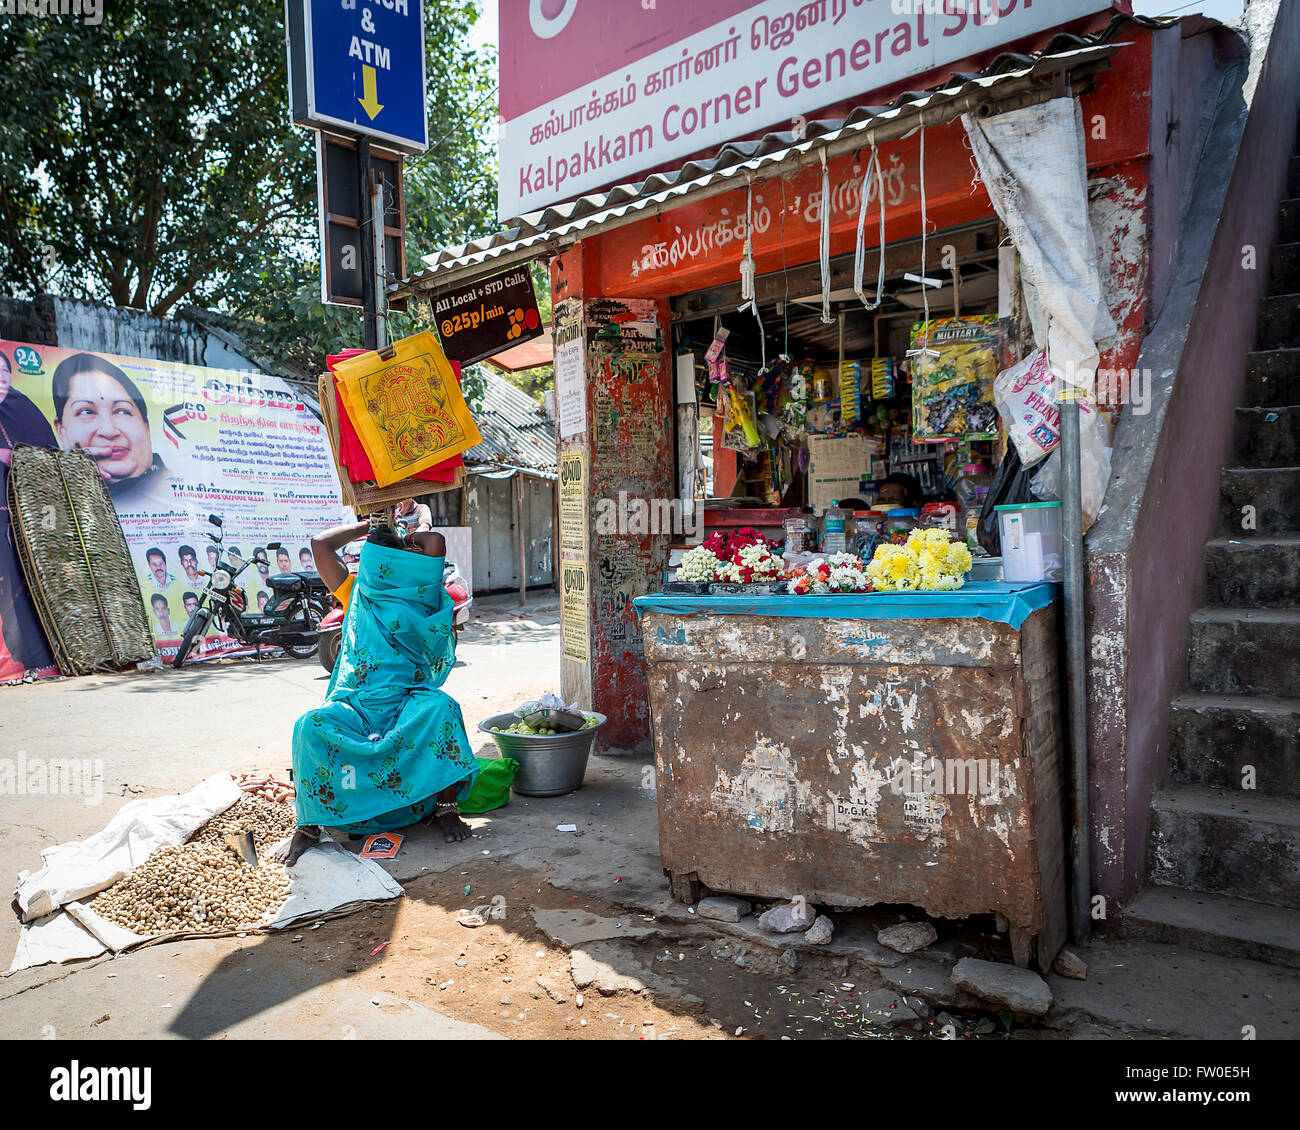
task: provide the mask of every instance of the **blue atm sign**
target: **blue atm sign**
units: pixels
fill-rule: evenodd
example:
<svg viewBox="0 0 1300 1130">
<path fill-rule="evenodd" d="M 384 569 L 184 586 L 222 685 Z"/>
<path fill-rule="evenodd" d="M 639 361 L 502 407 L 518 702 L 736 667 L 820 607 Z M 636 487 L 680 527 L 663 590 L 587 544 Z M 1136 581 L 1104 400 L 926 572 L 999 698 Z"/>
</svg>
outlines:
<svg viewBox="0 0 1300 1130">
<path fill-rule="evenodd" d="M 291 118 L 296 123 L 329 132 L 369 136 L 405 152 L 422 152 L 428 147 L 422 0 L 285 0 Z"/>
</svg>

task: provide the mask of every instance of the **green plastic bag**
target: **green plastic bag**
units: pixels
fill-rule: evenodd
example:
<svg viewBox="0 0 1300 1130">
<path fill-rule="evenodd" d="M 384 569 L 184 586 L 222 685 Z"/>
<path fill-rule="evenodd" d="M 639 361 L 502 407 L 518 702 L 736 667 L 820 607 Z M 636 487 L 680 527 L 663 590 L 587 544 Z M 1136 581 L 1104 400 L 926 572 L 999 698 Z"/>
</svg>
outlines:
<svg viewBox="0 0 1300 1130">
<path fill-rule="evenodd" d="M 480 771 L 466 800 L 460 803 L 459 810 L 462 814 L 476 814 L 490 811 L 509 804 L 512 783 L 520 766 L 513 758 L 503 757 L 490 759 L 475 758 Z"/>
</svg>

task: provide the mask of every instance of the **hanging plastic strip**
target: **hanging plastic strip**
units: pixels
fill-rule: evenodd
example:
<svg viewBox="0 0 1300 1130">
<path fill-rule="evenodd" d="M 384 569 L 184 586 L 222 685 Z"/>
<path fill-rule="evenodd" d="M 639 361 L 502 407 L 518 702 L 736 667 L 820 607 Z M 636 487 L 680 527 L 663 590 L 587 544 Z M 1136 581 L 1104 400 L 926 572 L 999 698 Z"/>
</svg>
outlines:
<svg viewBox="0 0 1300 1130">
<path fill-rule="evenodd" d="M 753 185 L 751 176 L 747 188 L 746 233 L 742 260 L 740 264 L 741 286 L 741 296 L 744 302 L 739 308 L 739 313 L 751 309 L 758 324 L 762 368 L 766 370 L 766 350 L 764 329 L 755 293 L 755 265 L 753 257 L 752 235 L 753 227 Z"/>
<path fill-rule="evenodd" d="M 820 151 L 822 167 L 822 183 L 820 209 L 821 226 L 820 231 L 820 263 L 822 290 L 822 306 L 821 323 L 826 324 L 834 324 L 835 320 L 830 313 L 830 200 L 829 175 L 826 150 L 824 145 Z"/>
<path fill-rule="evenodd" d="M 937 351 L 929 347 L 930 317 L 928 299 L 928 288 L 932 285 L 940 285 L 938 281 L 929 279 L 925 276 L 928 223 L 925 169 L 925 136 L 922 116 L 919 131 L 919 180 L 921 223 L 921 267 L 919 275 L 914 278 L 921 283 L 924 314 L 924 340 L 928 343 L 925 349 L 907 351 L 908 357 L 921 353 L 936 359 L 941 355 Z M 914 276 L 906 275 L 910 279 Z"/>
<path fill-rule="evenodd" d="M 860 193 L 860 204 L 855 251 L 854 274 L 854 290 L 868 312 L 875 310 L 882 304 L 885 275 L 885 201 L 883 179 L 877 148 L 873 141 L 870 160 L 862 181 Z M 880 229 L 878 248 L 879 265 L 876 295 L 874 301 L 869 301 L 864 293 L 863 280 L 865 265 L 865 223 L 870 195 L 869 185 L 873 170 L 876 177 L 877 195 L 880 211 L 879 223 Z"/>
</svg>

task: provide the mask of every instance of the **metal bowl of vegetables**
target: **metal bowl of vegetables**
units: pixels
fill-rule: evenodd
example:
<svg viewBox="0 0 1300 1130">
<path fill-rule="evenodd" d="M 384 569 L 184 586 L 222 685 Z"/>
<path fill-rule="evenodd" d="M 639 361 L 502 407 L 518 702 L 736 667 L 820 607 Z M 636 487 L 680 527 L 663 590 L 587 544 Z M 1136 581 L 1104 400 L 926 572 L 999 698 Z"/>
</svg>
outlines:
<svg viewBox="0 0 1300 1130">
<path fill-rule="evenodd" d="M 579 729 L 564 729 L 544 717 L 535 724 L 514 713 L 500 714 L 481 721 L 477 728 L 491 736 L 502 756 L 513 758 L 520 767 L 511 788 L 522 795 L 542 797 L 564 795 L 581 787 L 590 754 L 595 744 L 597 730 L 606 720 L 606 716 L 597 712 L 582 712 Z"/>
</svg>

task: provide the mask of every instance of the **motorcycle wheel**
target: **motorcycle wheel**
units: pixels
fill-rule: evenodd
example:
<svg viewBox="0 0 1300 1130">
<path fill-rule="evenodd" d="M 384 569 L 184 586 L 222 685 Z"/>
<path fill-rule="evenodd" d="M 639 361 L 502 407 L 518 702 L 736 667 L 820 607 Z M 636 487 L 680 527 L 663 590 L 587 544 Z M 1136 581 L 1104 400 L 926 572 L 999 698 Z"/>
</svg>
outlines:
<svg viewBox="0 0 1300 1130">
<path fill-rule="evenodd" d="M 309 659 L 317 655 L 319 641 L 309 644 L 284 644 L 285 651 L 291 658 L 304 660 Z M 323 616 L 321 608 L 314 602 L 308 602 L 306 619 L 311 623 L 314 629 L 318 630 Z"/>
<path fill-rule="evenodd" d="M 172 663 L 173 668 L 180 669 L 193 646 L 194 640 L 198 637 L 205 626 L 205 620 L 196 613 L 189 618 L 184 629 L 181 641 Z"/>
<path fill-rule="evenodd" d="M 328 633 L 325 639 L 321 641 L 318 651 L 318 656 L 321 666 L 328 672 L 332 673 L 341 651 L 341 631 Z"/>
</svg>

